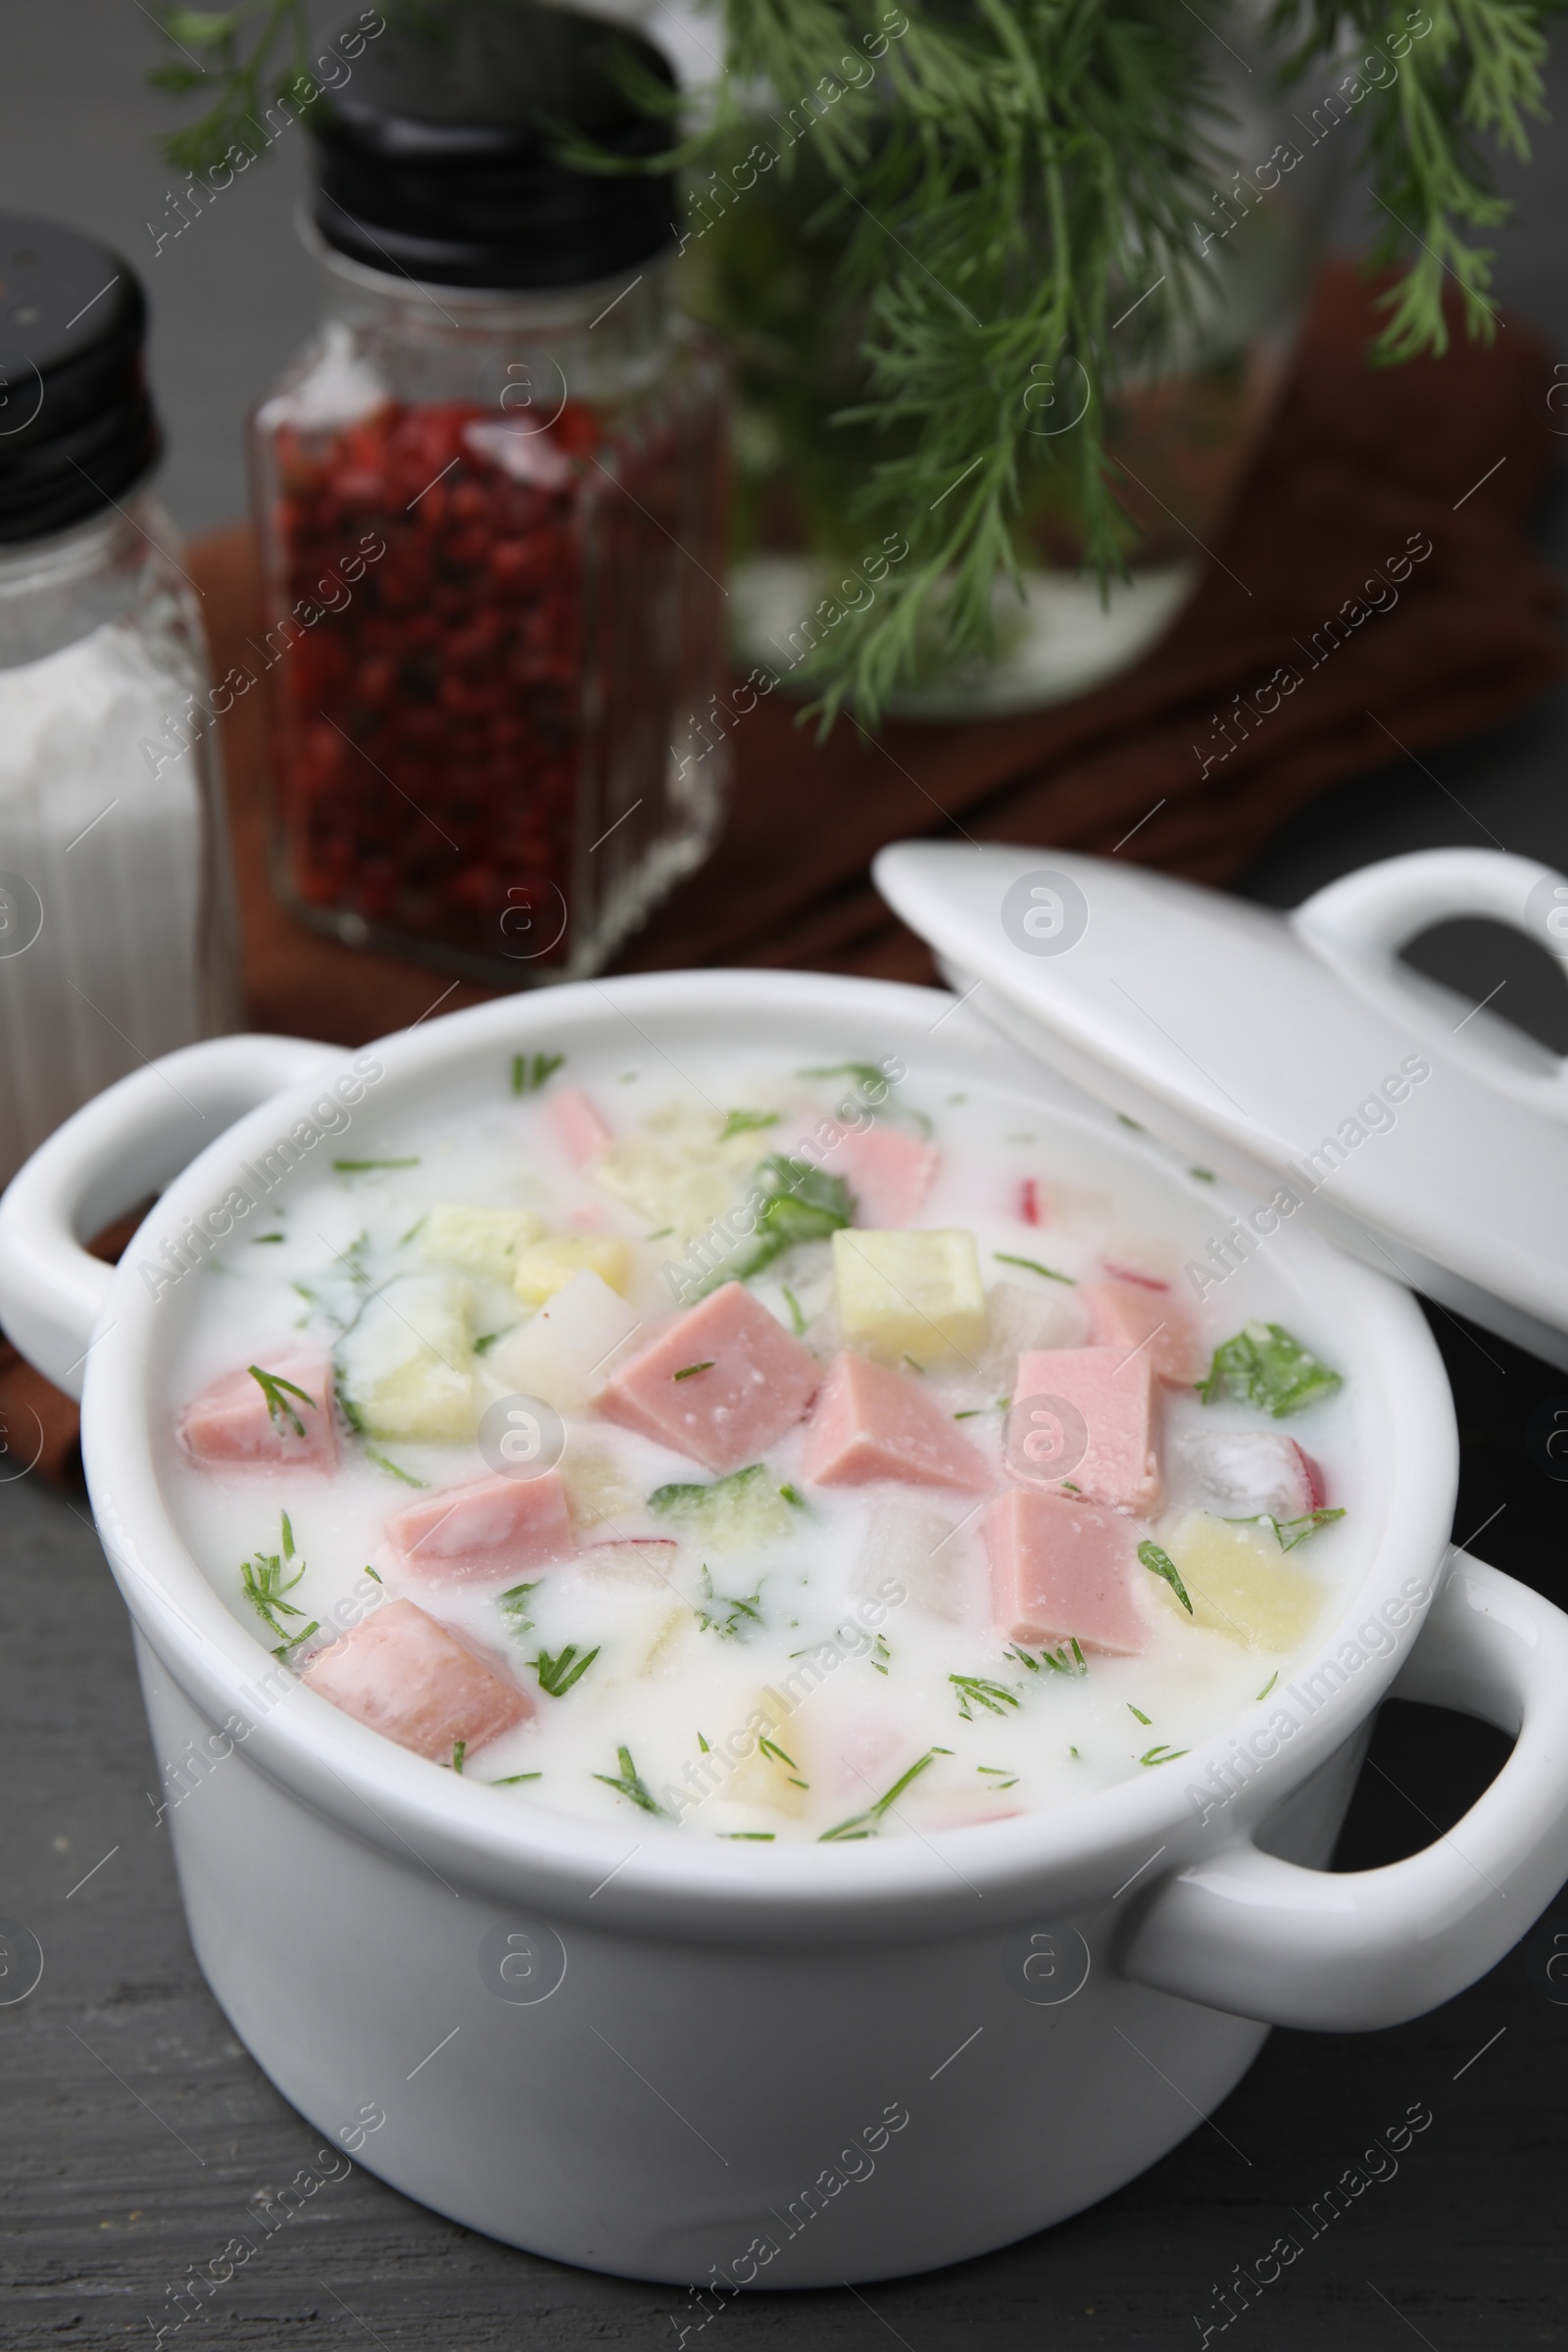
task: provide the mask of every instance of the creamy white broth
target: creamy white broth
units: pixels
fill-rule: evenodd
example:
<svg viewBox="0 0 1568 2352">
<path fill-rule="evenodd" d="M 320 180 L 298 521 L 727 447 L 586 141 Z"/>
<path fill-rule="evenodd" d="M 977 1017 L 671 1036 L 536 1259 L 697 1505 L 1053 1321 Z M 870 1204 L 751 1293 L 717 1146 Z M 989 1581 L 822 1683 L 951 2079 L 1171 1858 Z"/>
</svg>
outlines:
<svg viewBox="0 0 1568 2352">
<path fill-rule="evenodd" d="M 748 1189 L 747 1160 L 793 1148 L 855 1091 L 847 1079 L 805 1079 L 778 1056 L 713 1053 L 688 1082 L 657 1053 L 638 1057 L 577 1054 L 539 1089 L 514 1097 L 500 1056 L 494 1090 L 355 1129 L 345 1155 L 414 1165 L 301 1168 L 212 1260 L 169 1374 L 167 1490 L 192 1550 L 240 1623 L 271 1648 L 276 1641 L 244 1594 L 241 1561 L 278 1552 L 285 1511 L 301 1575 L 287 1600 L 322 1629 L 287 1659 L 301 1669 L 367 1607 L 403 1596 L 482 1647 L 528 1697 L 532 1717 L 462 1758 L 468 1781 L 507 1784 L 508 1802 L 662 1834 L 778 1840 L 909 1835 L 1039 1809 L 1155 1768 L 1215 1735 L 1308 1654 L 1365 1562 L 1349 1386 L 1288 1419 L 1166 1387 L 1162 1394 L 1163 1502 L 1139 1536 L 1170 1547 L 1193 1511 L 1231 1516 L 1183 1450 L 1188 1434 L 1262 1430 L 1294 1436 L 1322 1467 L 1328 1503 L 1348 1513 L 1285 1552 L 1261 1530 L 1280 1576 L 1320 1603 L 1285 1649 L 1249 1644 L 1189 1617 L 1159 1575 L 1136 1572 L 1149 1647 L 1140 1655 L 1021 1652 L 994 1623 L 979 1494 L 896 1485 L 808 1486 L 802 1424 L 763 1455 L 767 1523 L 760 1541 L 727 1551 L 649 1506 L 658 1489 L 711 1481 L 693 1459 L 580 1408 L 563 1414 L 577 1558 L 478 1586 L 402 1574 L 382 1531 L 419 1493 L 491 1474 L 475 1443 L 366 1439 L 344 1429 L 336 1473 L 195 1467 L 172 1438 L 180 1407 L 214 1379 L 310 1341 L 330 1348 L 368 1296 L 394 1308 L 409 1284 L 446 1276 L 421 1253 L 420 1223 L 438 1203 L 529 1208 L 555 1232 L 620 1237 L 631 1250 L 624 1286 L 644 1342 L 677 1310 L 665 1270 L 684 1246 L 574 1166 L 552 1124 L 551 1102 L 566 1086 L 584 1091 L 619 1138 L 661 1121 L 712 1134 L 733 1107 L 779 1114 L 777 1124 L 733 1138 L 735 1197 Z M 1018 1092 L 915 1070 L 868 1116 L 935 1143 L 941 1163 L 914 1229 L 971 1231 L 997 1321 L 1037 1302 L 1051 1345 L 1083 1344 L 1072 1287 L 1117 1269 L 1163 1281 L 1209 1349 L 1261 1312 L 1334 1363 L 1334 1348 L 1260 1259 L 1198 1306 L 1181 1270 L 1230 1221 L 1219 1196 L 1147 1140 L 1043 1108 Z M 755 1277 L 752 1294 L 826 1362 L 835 1351 L 832 1246 L 812 1240 Z M 1000 1358 L 921 1375 L 1005 1488 Z M 478 1337 L 524 1326 L 531 1317 L 505 1286 L 468 1274 Z M 563 1697 L 541 1690 L 538 1666 L 567 1649 L 599 1653 Z M 508 1396 L 503 1336 L 473 1361 L 486 1396 Z M 600 1549 L 622 1540 L 674 1538 L 672 1554 Z M 620 1788 L 627 1756 L 656 1816 Z M 523 1625 L 500 1594 L 527 1582 Z M 1021 1213 L 1030 1182 L 1040 1223 Z"/>
</svg>

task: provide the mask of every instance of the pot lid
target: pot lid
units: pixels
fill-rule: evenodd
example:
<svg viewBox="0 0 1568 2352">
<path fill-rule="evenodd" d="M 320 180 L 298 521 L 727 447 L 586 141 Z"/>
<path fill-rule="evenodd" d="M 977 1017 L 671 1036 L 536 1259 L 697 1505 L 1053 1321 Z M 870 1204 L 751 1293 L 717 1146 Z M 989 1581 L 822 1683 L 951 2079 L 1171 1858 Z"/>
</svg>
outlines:
<svg viewBox="0 0 1568 2352">
<path fill-rule="evenodd" d="M 1305 1213 L 1342 1247 L 1565 1369 L 1568 1362 L 1568 1064 L 1507 1023 L 1400 962 L 1399 948 L 1439 920 L 1479 914 L 1517 926 L 1568 966 L 1568 879 L 1529 859 L 1490 851 L 1443 850 L 1390 859 L 1345 877 L 1286 915 L 1142 868 L 1048 850 L 910 842 L 884 849 L 872 869 L 883 898 L 934 949 L 952 985 L 1017 1044 L 1195 1160 L 1292 1213 Z M 1259 1247 L 1269 1214 L 1217 1201 L 1213 1244 L 1188 1270 L 1199 1295 Z"/>
</svg>

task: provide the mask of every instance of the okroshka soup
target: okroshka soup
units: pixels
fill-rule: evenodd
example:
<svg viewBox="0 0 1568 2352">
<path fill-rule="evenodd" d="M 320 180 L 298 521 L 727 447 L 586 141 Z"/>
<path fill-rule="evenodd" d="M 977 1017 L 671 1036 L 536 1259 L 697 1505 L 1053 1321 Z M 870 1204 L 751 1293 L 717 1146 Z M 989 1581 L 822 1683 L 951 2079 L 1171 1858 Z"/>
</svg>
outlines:
<svg viewBox="0 0 1568 2352">
<path fill-rule="evenodd" d="M 445 1772 L 504 1788 L 511 1803 L 666 1837 L 763 1843 L 897 1838 L 1054 1809 L 1115 1782 L 1173 1767 L 1304 1663 L 1366 1569 L 1370 1541 L 1352 1379 L 1304 1299 L 1256 1253 L 1234 1283 L 1210 1244 L 1234 1222 L 1207 1175 L 1100 1111 L 1050 1108 L 937 1036 L 926 1064 L 865 1047 L 865 1060 L 733 1046 L 672 1055 L 629 1024 L 620 1042 L 496 1056 L 487 1081 L 383 1116 L 365 1099 L 339 1136 L 329 1104 L 290 1168 L 252 1169 L 256 1202 L 202 1263 L 166 1378 L 164 1478 L 176 1522 L 220 1596 L 310 1690 Z"/>
</svg>

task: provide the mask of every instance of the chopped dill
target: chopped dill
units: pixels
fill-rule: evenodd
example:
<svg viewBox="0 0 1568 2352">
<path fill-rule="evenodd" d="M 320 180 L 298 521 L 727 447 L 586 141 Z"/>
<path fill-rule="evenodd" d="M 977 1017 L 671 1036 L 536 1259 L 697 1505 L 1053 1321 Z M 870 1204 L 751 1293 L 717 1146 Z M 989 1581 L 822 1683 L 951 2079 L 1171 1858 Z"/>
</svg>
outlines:
<svg viewBox="0 0 1568 2352">
<path fill-rule="evenodd" d="M 474 1340 L 471 1352 L 479 1356 L 486 1354 L 506 1334 L 500 1329 L 482 1335 Z"/>
<path fill-rule="evenodd" d="M 514 1098 L 538 1091 L 564 1062 L 566 1057 L 564 1054 L 534 1053 L 531 1056 L 519 1053 L 513 1056 L 511 1068 L 511 1090 Z"/>
<path fill-rule="evenodd" d="M 1162 1742 L 1145 1752 L 1138 1760 L 1143 1767 L 1152 1767 L 1170 1762 L 1191 1751 L 1185 1749 L 1177 1750 L 1171 1749 Z"/>
<path fill-rule="evenodd" d="M 1152 1719 L 1130 1702 L 1128 1702 L 1129 1708 L 1136 1718 L 1142 1725 L 1152 1728 Z"/>
<path fill-rule="evenodd" d="M 291 1396 L 313 1409 L 317 1409 L 317 1400 L 301 1388 L 282 1377 L 267 1372 L 254 1363 L 247 1367 L 249 1374 L 258 1384 L 266 1400 L 269 1416 L 275 1428 L 291 1425 L 295 1436 L 304 1439 L 305 1425 L 297 1409 L 286 1400 Z"/>
<path fill-rule="evenodd" d="M 964 1720 L 973 1721 L 971 1702 L 1000 1717 L 1007 1707 L 1017 1708 L 1020 1702 L 1016 1694 L 1004 1686 L 982 1678 L 950 1673 L 948 1679 L 959 1693 L 959 1711 Z"/>
<path fill-rule="evenodd" d="M 1270 1693 L 1278 1682 L 1280 1670 L 1276 1669 L 1262 1690 L 1256 1695 L 1259 1702 Z"/>
<path fill-rule="evenodd" d="M 888 1673 L 892 1652 L 884 1636 L 878 1633 L 868 1659 L 872 1669 L 885 1677 Z"/>
<path fill-rule="evenodd" d="M 408 1471 L 375 1446 L 367 1445 L 365 1448 L 366 1456 L 390 1475 L 412 1488 L 422 1489 L 428 1487 L 428 1482 Z"/>
<path fill-rule="evenodd" d="M 331 1164 L 335 1172 L 355 1173 L 401 1168 L 420 1164 L 418 1155 L 353 1158 L 334 1158 Z"/>
<path fill-rule="evenodd" d="M 1145 1567 L 1169 1585 L 1181 1604 L 1191 1617 L 1195 1614 L 1193 1604 L 1178 1570 L 1168 1554 L 1151 1540 L 1139 1543 L 1136 1555 Z"/>
<path fill-rule="evenodd" d="M 677 1370 L 670 1377 L 675 1381 L 683 1381 L 713 1368 L 715 1359 L 706 1359 Z"/>
<path fill-rule="evenodd" d="M 538 1579 L 519 1584 L 502 1592 L 499 1597 L 499 1606 L 509 1633 L 521 1640 L 534 1631 L 528 1597 L 537 1589 Z"/>
<path fill-rule="evenodd" d="M 459 1739 L 453 1744 L 451 1768 L 455 1774 L 463 1775 L 467 1742 Z"/>
<path fill-rule="evenodd" d="M 744 1133 L 763 1130 L 779 1124 L 780 1113 L 747 1109 L 731 1109 L 717 1140 L 721 1145 Z"/>
<path fill-rule="evenodd" d="M 285 1579 L 285 1564 L 292 1564 L 295 1557 L 294 1538 L 287 1513 L 281 1514 L 281 1552 L 257 1555 L 241 1564 L 240 1576 L 243 1592 L 271 1633 L 280 1639 L 273 1654 L 282 1657 L 318 1630 L 318 1622 L 314 1620 L 294 1631 L 280 1619 L 304 1620 L 305 1611 L 285 1598 L 306 1574 L 306 1563 L 301 1561 L 293 1577 Z"/>
<path fill-rule="evenodd" d="M 661 1806 L 637 1772 L 629 1750 L 624 1744 L 617 1748 L 617 1760 L 620 1768 L 618 1776 L 596 1774 L 591 1777 L 624 1795 L 641 1809 L 657 1817 L 669 1818 L 664 1808 Z"/>
<path fill-rule="evenodd" d="M 492 1787 L 514 1786 L 525 1782 L 536 1780 L 543 1777 L 542 1772 L 534 1771 L 506 1777 L 487 1784 Z"/>
<path fill-rule="evenodd" d="M 852 1841 L 875 1836 L 883 1817 L 905 1790 L 940 1755 L 951 1755 L 953 1751 L 945 1747 L 933 1747 L 908 1768 L 887 1791 L 864 1811 L 821 1834 L 818 1842 Z"/>
<path fill-rule="evenodd" d="M 553 1657 L 542 1648 L 536 1656 L 525 1662 L 535 1669 L 542 1690 L 554 1697 L 564 1697 L 582 1677 L 600 1653 L 599 1645 L 579 1656 L 576 1644 L 568 1644 Z"/>
<path fill-rule="evenodd" d="M 997 1261 L 1028 1270 L 1053 1281 L 1076 1288 L 1076 1278 L 1050 1267 L 1039 1261 L 1012 1253 L 994 1251 L 993 1256 Z"/>
<path fill-rule="evenodd" d="M 696 1611 L 701 1629 L 715 1632 L 722 1638 L 738 1638 L 762 1622 L 759 1592 L 747 1598 L 715 1594 L 708 1565 L 702 1565 L 702 1599 L 716 1608 L 729 1612 L 722 1617 L 699 1606 Z"/>
<path fill-rule="evenodd" d="M 803 1336 L 807 1328 L 807 1319 L 793 1291 L 787 1285 L 781 1285 L 781 1294 L 790 1311 L 794 1333 L 797 1338 Z"/>
<path fill-rule="evenodd" d="M 739 1833 L 720 1833 L 719 1836 L 730 1841 L 775 1841 L 776 1833 L 741 1832 Z"/>
<path fill-rule="evenodd" d="M 252 1237 L 253 1246 L 259 1246 L 283 1243 L 287 1237 L 281 1232 L 273 1232 Z"/>
<path fill-rule="evenodd" d="M 779 1487 L 778 1492 L 782 1499 L 795 1508 L 804 1509 L 808 1507 L 804 1498 L 792 1484 L 786 1484 Z"/>
</svg>

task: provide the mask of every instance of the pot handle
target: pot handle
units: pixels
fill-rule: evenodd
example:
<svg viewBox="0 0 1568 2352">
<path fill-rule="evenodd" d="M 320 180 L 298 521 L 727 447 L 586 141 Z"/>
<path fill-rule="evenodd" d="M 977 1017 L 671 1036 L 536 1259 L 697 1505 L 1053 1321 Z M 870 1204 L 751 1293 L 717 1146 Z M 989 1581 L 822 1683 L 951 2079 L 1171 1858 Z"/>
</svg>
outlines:
<svg viewBox="0 0 1568 2352">
<path fill-rule="evenodd" d="M 240 1116 L 283 1090 L 342 1066 L 342 1051 L 299 1039 L 243 1033 L 203 1042 L 162 1056 L 108 1088 L 70 1117 L 25 1162 L 0 1200 L 0 1324 L 19 1350 L 62 1390 L 80 1396 L 85 1357 L 115 1271 L 82 1248 L 82 1240 L 168 1183 Z"/>
<path fill-rule="evenodd" d="M 1413 1856 L 1379 1869 L 1344 1875 L 1304 1868 L 1264 1853 L 1244 1838 L 1170 1879 L 1150 1896 L 1120 1956 L 1121 1972 L 1142 1984 L 1260 2022 L 1305 2029 L 1362 2031 L 1392 2026 L 1425 2013 L 1467 1987 L 1513 1948 L 1568 1877 L 1568 1725 L 1561 1696 L 1568 1686 L 1568 1616 L 1516 1581 L 1456 1549 L 1450 1574 L 1391 1693 L 1456 1709 L 1516 1735 L 1516 1745 L 1495 1780 L 1449 1833 Z"/>
<path fill-rule="evenodd" d="M 1548 952 L 1568 974 L 1568 877 L 1540 861 L 1499 851 L 1465 847 L 1414 853 L 1379 861 L 1347 875 L 1308 898 L 1289 918 L 1298 936 L 1343 976 L 1428 1027 L 1433 1012 L 1414 976 L 1398 959 L 1400 949 L 1425 929 L 1447 918 L 1489 916 L 1519 930 Z M 1568 1090 L 1568 1069 L 1532 1071 L 1510 1068 L 1510 1083 L 1561 1110 Z M 1469 1056 L 1484 1075 L 1490 1072 L 1493 1057 L 1483 1047 Z M 1460 1051 L 1444 1041 L 1445 1052 Z"/>
</svg>

